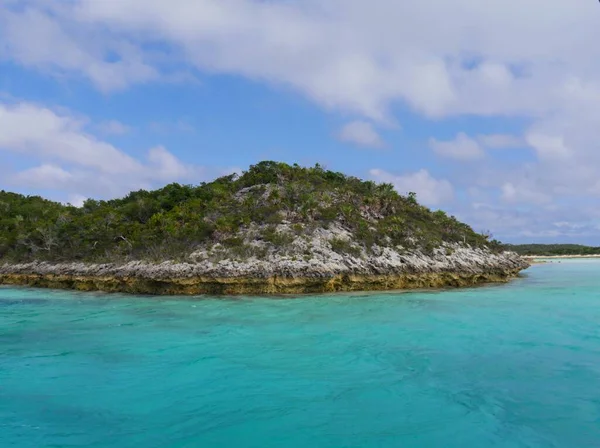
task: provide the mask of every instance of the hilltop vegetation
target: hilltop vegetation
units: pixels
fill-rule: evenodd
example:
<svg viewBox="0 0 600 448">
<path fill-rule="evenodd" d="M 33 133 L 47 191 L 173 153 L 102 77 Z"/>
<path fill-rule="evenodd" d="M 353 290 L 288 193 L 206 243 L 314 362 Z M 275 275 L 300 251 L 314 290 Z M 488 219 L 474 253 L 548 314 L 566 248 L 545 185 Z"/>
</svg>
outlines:
<svg viewBox="0 0 600 448">
<path fill-rule="evenodd" d="M 506 249 L 525 256 L 544 256 L 577 255 L 596 255 L 600 254 L 600 247 L 596 247 L 573 244 L 522 244 L 520 245 L 506 245 Z"/>
<path fill-rule="evenodd" d="M 413 192 L 405 196 L 397 193 L 391 184 L 378 184 L 326 170 L 319 166 L 308 168 L 267 161 L 252 166 L 240 176 L 232 175 L 195 186 L 171 184 L 154 191 L 137 190 L 123 198 L 105 201 L 89 199 L 80 208 L 29 196 L 0 191 L 0 260 L 11 262 L 34 260 L 108 262 L 136 260 L 156 261 L 185 259 L 200 248 L 216 246 L 227 248 L 230 255 L 238 257 L 260 257 L 266 246 L 274 250 L 283 250 L 296 237 L 335 225 L 352 234 L 352 242 L 342 238 L 329 241 L 335 251 L 367 254 L 376 247 L 414 248 L 429 252 L 446 242 L 500 250 L 501 245 L 442 211 L 433 211 L 419 204 Z M 263 244 L 258 246 L 251 244 L 244 236 L 251 228 L 253 240 L 260 240 Z"/>
</svg>

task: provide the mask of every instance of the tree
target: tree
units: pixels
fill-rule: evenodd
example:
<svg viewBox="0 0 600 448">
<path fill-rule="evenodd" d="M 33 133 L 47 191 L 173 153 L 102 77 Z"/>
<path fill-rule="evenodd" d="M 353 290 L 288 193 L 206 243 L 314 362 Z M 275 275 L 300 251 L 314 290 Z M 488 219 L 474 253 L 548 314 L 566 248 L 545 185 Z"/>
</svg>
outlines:
<svg viewBox="0 0 600 448">
<path fill-rule="evenodd" d="M 194 186 L 173 183 L 154 191 L 136 190 L 122 198 L 103 200 L 88 199 L 78 208 L 46 200 L 38 196 L 27 196 L 0 191 L 0 260 L 23 261 L 38 260 L 79 260 L 100 262 L 127 259 L 170 259 L 175 256 L 184 257 L 202 245 L 209 247 L 219 241 L 237 241 L 249 227 L 275 226 L 284 220 L 296 224 L 303 233 L 334 222 L 355 237 L 355 241 L 367 249 L 374 245 L 435 246 L 444 241 L 491 247 L 491 233 L 478 234 L 466 225 L 440 211 L 434 212 L 418 204 L 415 192 L 410 192 L 407 197 L 400 196 L 391 183 L 379 184 L 325 169 L 319 165 L 308 168 L 270 161 L 265 161 L 252 166 L 240 176 L 231 175 Z"/>
<path fill-rule="evenodd" d="M 409 192 L 407 198 L 410 203 L 416 205 L 418 204 L 417 198 L 417 194 L 414 192 Z"/>
</svg>

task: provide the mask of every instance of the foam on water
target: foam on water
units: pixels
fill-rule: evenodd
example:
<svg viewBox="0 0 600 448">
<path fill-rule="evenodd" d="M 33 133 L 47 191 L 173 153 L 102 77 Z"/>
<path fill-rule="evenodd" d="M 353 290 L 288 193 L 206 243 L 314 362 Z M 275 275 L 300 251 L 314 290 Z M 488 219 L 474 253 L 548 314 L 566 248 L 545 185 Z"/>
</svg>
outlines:
<svg viewBox="0 0 600 448">
<path fill-rule="evenodd" d="M 507 285 L 441 292 L 336 295 L 290 299 L 200 299 L 136 297 L 24 289 L 0 288 L 0 446 L 31 447 L 364 447 L 600 447 L 600 260 L 563 261 L 531 267 L 526 276 Z"/>
</svg>

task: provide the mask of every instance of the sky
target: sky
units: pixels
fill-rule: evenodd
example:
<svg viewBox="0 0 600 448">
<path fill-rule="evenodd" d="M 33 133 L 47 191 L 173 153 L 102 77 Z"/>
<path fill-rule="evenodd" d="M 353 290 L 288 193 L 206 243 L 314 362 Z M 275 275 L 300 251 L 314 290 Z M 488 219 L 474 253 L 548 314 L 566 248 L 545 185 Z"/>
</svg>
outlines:
<svg viewBox="0 0 600 448">
<path fill-rule="evenodd" d="M 118 198 L 132 190 L 157 188 L 172 182 L 195 184 L 245 169 L 262 159 L 321 166 L 366 179 L 392 183 L 400 193 L 415 191 L 420 202 L 435 209 L 442 209 L 505 242 L 569 242 L 600 245 L 600 44 L 600 4 L 592 0 L 177 0 L 0 0 L 0 188 L 79 205 L 87 198 Z"/>
</svg>

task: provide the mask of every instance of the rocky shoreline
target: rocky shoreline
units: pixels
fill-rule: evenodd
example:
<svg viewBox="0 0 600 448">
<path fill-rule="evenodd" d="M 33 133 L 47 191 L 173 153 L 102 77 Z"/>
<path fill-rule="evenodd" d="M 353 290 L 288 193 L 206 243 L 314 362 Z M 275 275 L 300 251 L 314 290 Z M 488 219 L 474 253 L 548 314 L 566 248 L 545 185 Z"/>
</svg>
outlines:
<svg viewBox="0 0 600 448">
<path fill-rule="evenodd" d="M 131 192 L 127 197 L 106 201 L 88 200 L 83 208 L 73 208 L 39 198 L 0 192 L 0 200 L 8 214 L 0 223 L 0 284 L 9 284 L 141 294 L 291 294 L 472 286 L 483 283 L 509 281 L 531 264 L 514 252 L 502 252 L 503 246 L 488 233 L 479 233 L 442 210 L 433 211 L 418 203 L 415 192 L 400 196 L 391 183 L 379 184 L 325 169 L 319 165 L 309 168 L 271 161 L 264 161 L 252 166 L 240 176 L 225 176 L 197 186 L 168 185 L 160 190 Z"/>
<path fill-rule="evenodd" d="M 455 246 L 441 247 L 428 254 L 417 251 L 401 252 L 388 248 L 381 248 L 376 255 L 356 256 L 332 252 L 306 259 L 274 254 L 264 259 L 233 260 L 227 259 L 216 262 L 205 259 L 188 262 L 165 262 L 155 264 L 137 261 L 120 264 L 60 263 L 38 262 L 0 265 L 0 284 L 92 291 L 118 292 L 136 294 L 177 295 L 221 294 L 295 294 L 349 291 L 390 290 L 426 288 L 461 287 L 493 282 L 507 282 L 531 265 L 527 261 L 513 252 L 493 253 L 485 249 Z"/>
</svg>

